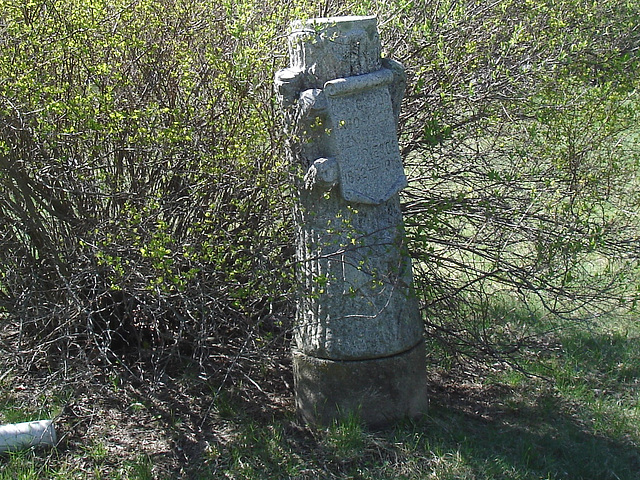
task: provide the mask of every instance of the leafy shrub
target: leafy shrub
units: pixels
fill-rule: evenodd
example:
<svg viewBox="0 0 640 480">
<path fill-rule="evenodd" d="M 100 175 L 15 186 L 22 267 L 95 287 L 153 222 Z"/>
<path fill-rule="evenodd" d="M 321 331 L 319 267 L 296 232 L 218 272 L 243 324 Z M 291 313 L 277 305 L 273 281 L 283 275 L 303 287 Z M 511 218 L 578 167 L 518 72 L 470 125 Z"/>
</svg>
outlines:
<svg viewBox="0 0 640 480">
<path fill-rule="evenodd" d="M 417 289 L 422 299 L 428 333 L 443 340 L 454 353 L 508 360 L 510 353 L 527 343 L 537 333 L 535 319 L 550 313 L 560 319 L 592 318 L 606 310 L 634 306 L 637 295 L 638 219 L 634 213 L 638 207 L 636 174 L 640 159 L 638 145 L 638 69 L 640 41 L 636 26 L 640 18 L 640 9 L 634 2 L 528 1 L 502 0 L 497 2 L 420 0 L 409 2 L 363 2 L 344 8 L 333 3 L 327 14 L 378 13 L 385 49 L 408 69 L 408 88 L 400 119 L 401 147 L 411 185 L 404 193 L 405 217 Z"/>
<path fill-rule="evenodd" d="M 39 333 L 60 339 L 79 332 L 100 333 L 126 326 L 162 344 L 176 345 L 185 340 L 195 345 L 232 320 L 280 309 L 289 298 L 291 259 L 287 167 L 282 155 L 271 90 L 272 49 L 276 47 L 276 30 L 284 19 L 275 19 L 273 7 L 213 2 L 149 1 L 43 1 L 4 2 L 0 8 L 3 23 L 0 68 L 0 165 L 1 199 L 0 300 L 2 307 Z"/>
<path fill-rule="evenodd" d="M 527 339 L 531 323 L 497 311 L 495 306 L 516 304 L 561 315 L 593 313 L 635 299 L 635 277 L 628 277 L 637 262 L 637 218 L 626 213 L 637 208 L 635 173 L 638 167 L 637 128 L 638 8 L 633 2 L 429 0 L 395 0 L 311 3 L 291 0 L 275 7 L 254 1 L 122 0 L 6 0 L 0 7 L 0 306 L 45 344 L 60 348 L 79 343 L 109 348 L 116 332 L 136 342 L 198 352 L 207 340 L 290 309 L 293 259 L 289 172 L 271 87 L 273 72 L 287 63 L 285 34 L 290 19 L 303 16 L 378 13 L 384 48 L 406 66 L 410 81 L 400 120 L 401 148 L 412 183 L 403 196 L 407 231 L 428 331 L 451 342 L 458 351 L 502 356 Z"/>
</svg>

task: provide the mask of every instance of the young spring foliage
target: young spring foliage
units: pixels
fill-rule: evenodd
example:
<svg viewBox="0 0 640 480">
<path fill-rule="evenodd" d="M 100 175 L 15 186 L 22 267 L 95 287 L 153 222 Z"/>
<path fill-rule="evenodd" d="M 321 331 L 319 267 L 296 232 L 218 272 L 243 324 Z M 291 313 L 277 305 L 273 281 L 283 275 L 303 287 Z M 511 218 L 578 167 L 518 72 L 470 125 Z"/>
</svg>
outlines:
<svg viewBox="0 0 640 480">
<path fill-rule="evenodd" d="M 286 310 L 290 305 L 293 227 L 289 215 L 292 193 L 272 88 L 273 73 L 286 63 L 284 35 L 292 18 L 377 13 L 385 53 L 406 65 L 409 86 L 400 117 L 401 149 L 410 183 L 404 198 L 409 249 L 414 257 L 415 281 L 430 332 L 452 339 L 457 349 L 503 355 L 522 342 L 530 332 L 507 315 L 495 317 L 496 304 L 521 302 L 559 314 L 594 312 L 620 304 L 631 305 L 637 295 L 634 270 L 637 263 L 638 77 L 638 5 L 629 1 L 403 0 L 320 3 L 292 0 L 274 7 L 253 1 L 121 0 L 6 0 L 0 8 L 0 307 L 44 334 L 67 338 L 87 328 L 109 299 L 126 298 L 136 324 L 153 328 L 156 340 L 171 345 L 217 333 L 216 323 Z"/>
</svg>

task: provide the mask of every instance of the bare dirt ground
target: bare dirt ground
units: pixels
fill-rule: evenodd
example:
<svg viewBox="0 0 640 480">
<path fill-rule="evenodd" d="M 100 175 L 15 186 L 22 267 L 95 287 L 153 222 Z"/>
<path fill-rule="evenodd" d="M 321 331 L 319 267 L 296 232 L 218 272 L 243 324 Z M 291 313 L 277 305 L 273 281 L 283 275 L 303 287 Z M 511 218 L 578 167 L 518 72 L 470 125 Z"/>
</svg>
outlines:
<svg viewBox="0 0 640 480">
<path fill-rule="evenodd" d="M 291 417 L 291 433 L 305 435 L 293 417 L 291 368 L 285 340 L 281 337 L 266 343 L 250 335 L 226 339 L 225 344 L 210 344 L 201 360 L 173 355 L 163 358 L 160 352 L 146 351 L 121 352 L 119 356 L 89 359 L 84 352 L 76 357 L 57 360 L 43 350 L 21 350 L 16 343 L 16 331 L 6 328 L 0 336 L 0 423 L 53 417 L 59 441 L 55 455 L 66 457 L 75 471 L 84 471 L 90 478 L 99 471 L 101 478 L 113 478 L 124 466 L 147 460 L 152 466 L 154 478 L 193 478 L 196 472 L 220 460 L 226 445 L 234 441 L 237 423 L 248 417 L 263 422 Z"/>
<path fill-rule="evenodd" d="M 68 478 L 91 479 L 175 479 L 264 478 L 275 471 L 290 472 L 281 478 L 348 478 L 363 465 L 367 468 L 390 469 L 389 479 L 416 464 L 425 472 L 436 468 L 433 455 L 427 450 L 411 451 L 390 434 L 370 437 L 366 442 L 346 440 L 346 445 L 334 445 L 336 441 L 306 427 L 296 417 L 293 402 L 292 373 L 287 335 L 264 337 L 250 330 L 232 332 L 217 341 L 211 340 L 198 356 L 142 349 L 104 356 L 81 351 L 56 355 L 44 349 L 20 349 L 16 331 L 9 328 L 0 333 L 0 423 L 53 417 L 59 440 L 56 450 L 35 452 L 37 464 L 50 465 L 53 471 L 70 471 Z M 495 391 L 483 384 L 482 377 L 491 373 L 477 365 L 444 370 L 430 366 L 430 401 L 436 413 L 429 427 L 445 433 L 451 429 L 449 412 L 439 421 L 437 411 L 457 412 L 466 425 L 476 425 L 479 432 L 492 423 L 501 429 L 515 413 L 497 399 L 512 396 L 513 392 Z M 290 467 L 271 464 L 261 477 L 238 475 L 238 455 L 244 461 L 273 444 L 276 452 L 267 452 L 268 461 L 288 463 Z M 145 475 L 135 475 L 135 465 L 144 467 Z"/>
</svg>

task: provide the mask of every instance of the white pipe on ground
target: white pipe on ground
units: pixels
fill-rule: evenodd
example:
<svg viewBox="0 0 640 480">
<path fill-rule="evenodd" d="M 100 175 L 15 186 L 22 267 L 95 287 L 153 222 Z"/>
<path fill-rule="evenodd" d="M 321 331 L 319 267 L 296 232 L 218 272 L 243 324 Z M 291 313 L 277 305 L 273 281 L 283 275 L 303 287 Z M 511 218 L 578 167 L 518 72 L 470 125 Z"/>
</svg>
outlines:
<svg viewBox="0 0 640 480">
<path fill-rule="evenodd" d="M 0 453 L 9 451 L 13 451 L 36 446 L 54 446 L 57 441 L 56 433 L 53 425 L 52 420 L 35 421 L 4 425 L 0 426 Z"/>
</svg>

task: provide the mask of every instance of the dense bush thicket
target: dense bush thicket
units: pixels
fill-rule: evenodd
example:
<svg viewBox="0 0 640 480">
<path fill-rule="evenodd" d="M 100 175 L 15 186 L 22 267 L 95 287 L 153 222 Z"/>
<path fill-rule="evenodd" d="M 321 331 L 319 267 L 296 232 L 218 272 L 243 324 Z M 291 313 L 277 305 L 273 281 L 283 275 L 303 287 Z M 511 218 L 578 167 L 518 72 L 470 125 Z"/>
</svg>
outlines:
<svg viewBox="0 0 640 480">
<path fill-rule="evenodd" d="M 0 308 L 20 324 L 24 342 L 36 339 L 53 351 L 81 345 L 104 350 L 119 343 L 154 344 L 163 353 L 201 353 L 206 342 L 250 325 L 281 322 L 292 308 L 293 232 L 289 211 L 293 198 L 272 89 L 273 73 L 287 62 L 285 34 L 291 19 L 304 16 L 378 13 L 385 50 L 407 67 L 410 85 L 401 115 L 401 144 L 411 182 L 404 199 L 410 247 L 415 259 L 416 282 L 430 333 L 448 339 L 458 350 L 502 355 L 529 333 L 509 309 L 517 304 L 560 314 L 608 307 L 635 299 L 634 269 L 637 258 L 637 92 L 640 39 L 640 8 L 632 1 L 392 0 L 321 3 L 289 1 L 273 7 L 257 1 L 182 0 L 4 0 L 0 10 Z"/>
<path fill-rule="evenodd" d="M 0 40 L 1 217 L 0 303 L 12 316 L 20 318 L 27 334 L 43 334 L 58 346 L 60 339 L 92 343 L 101 348 L 132 341 L 172 346 L 198 344 L 201 338 L 216 337 L 218 328 L 281 308 L 288 303 L 290 258 L 289 194 L 272 103 L 271 76 L 279 31 L 286 18 L 262 6 L 186 1 L 42 1 L 3 1 L 0 11 L 3 24 Z"/>
<path fill-rule="evenodd" d="M 455 351 L 476 354 L 480 351 L 502 358 L 536 331 L 534 319 L 548 312 L 562 318 L 590 318 L 615 307 L 634 305 L 637 292 L 638 222 L 638 77 L 640 8 L 635 2 L 531 1 L 434 1 L 390 20 L 388 45 L 411 70 L 410 89 L 403 111 L 403 154 L 414 181 L 406 196 L 409 230 L 430 332 L 451 341 Z"/>
</svg>

